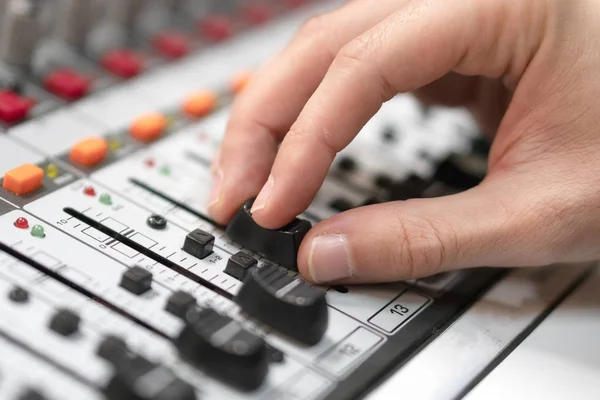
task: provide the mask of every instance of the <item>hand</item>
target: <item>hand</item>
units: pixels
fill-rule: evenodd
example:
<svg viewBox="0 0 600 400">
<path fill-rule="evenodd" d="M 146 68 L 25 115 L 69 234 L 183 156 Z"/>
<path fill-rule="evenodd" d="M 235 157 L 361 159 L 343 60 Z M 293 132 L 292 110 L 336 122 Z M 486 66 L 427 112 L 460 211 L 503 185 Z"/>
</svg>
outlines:
<svg viewBox="0 0 600 400">
<path fill-rule="evenodd" d="M 302 243 L 299 257 L 300 273 L 315 283 L 383 282 L 415 278 L 453 269 L 480 266 L 532 266 L 560 262 L 588 261 L 600 257 L 600 110 L 596 108 L 600 97 L 600 59 L 598 41 L 600 34 L 600 6 L 597 0 L 354 0 L 337 10 L 307 22 L 287 48 L 263 68 L 236 103 L 220 153 L 214 165 L 215 180 L 210 209 L 215 220 L 225 224 L 245 200 L 259 194 L 252 211 L 256 222 L 267 228 L 278 228 L 306 209 L 322 183 L 336 153 L 345 147 L 385 102 L 398 93 L 414 91 L 424 101 L 469 106 L 485 129 L 495 136 L 490 156 L 488 176 L 481 185 L 459 194 L 433 199 L 418 199 L 364 207 L 345 212 L 316 225 Z"/>
</svg>

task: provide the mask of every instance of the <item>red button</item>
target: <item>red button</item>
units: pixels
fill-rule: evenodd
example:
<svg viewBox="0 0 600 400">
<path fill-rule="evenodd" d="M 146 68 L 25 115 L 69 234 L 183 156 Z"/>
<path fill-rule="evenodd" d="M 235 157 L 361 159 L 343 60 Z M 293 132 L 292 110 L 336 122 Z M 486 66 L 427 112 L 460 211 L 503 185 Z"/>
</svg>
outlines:
<svg viewBox="0 0 600 400">
<path fill-rule="evenodd" d="M 200 30 L 203 36 L 213 41 L 221 41 L 227 39 L 233 35 L 233 28 L 231 20 L 225 16 L 215 15 L 203 18 L 200 23 Z"/>
<path fill-rule="evenodd" d="M 31 108 L 35 104 L 34 100 L 22 97 L 16 93 L 6 90 L 0 92 L 0 119 L 6 123 L 13 123 L 18 122 L 26 118 L 28 113 Z"/>
<path fill-rule="evenodd" d="M 254 3 L 252 4 L 246 4 L 243 10 L 244 18 L 252 24 L 255 25 L 259 25 L 264 23 L 271 19 L 273 14 L 270 6 L 266 4 L 262 3 Z"/>
<path fill-rule="evenodd" d="M 140 56 L 134 52 L 126 49 L 120 49 L 111 51 L 105 54 L 102 59 L 102 65 L 112 73 L 123 78 L 130 78 L 135 76 L 142 72 L 143 68 L 143 62 Z"/>
<path fill-rule="evenodd" d="M 45 88 L 56 95 L 69 100 L 75 100 L 85 96 L 88 92 L 90 87 L 90 83 L 89 79 L 75 71 L 65 68 L 54 71 L 45 76 L 44 82 Z"/>
<path fill-rule="evenodd" d="M 163 32 L 156 35 L 153 40 L 154 48 L 164 56 L 170 59 L 178 59 L 188 54 L 190 50 L 190 39 L 185 35 L 178 32 Z"/>
</svg>

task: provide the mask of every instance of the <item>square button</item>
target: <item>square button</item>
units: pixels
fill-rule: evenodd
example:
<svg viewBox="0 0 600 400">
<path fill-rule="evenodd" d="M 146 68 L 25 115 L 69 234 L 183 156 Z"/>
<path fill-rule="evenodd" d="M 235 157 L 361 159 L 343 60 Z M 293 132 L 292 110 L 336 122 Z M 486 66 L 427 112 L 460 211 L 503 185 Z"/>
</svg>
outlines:
<svg viewBox="0 0 600 400">
<path fill-rule="evenodd" d="M 24 195 L 33 191 L 41 187 L 43 182 L 44 172 L 42 168 L 32 164 L 26 164 L 7 172 L 4 176 L 3 185 L 2 183 L 3 188 L 17 195 Z"/>
<path fill-rule="evenodd" d="M 61 68 L 50 73 L 45 77 L 44 82 L 45 88 L 57 96 L 70 100 L 75 100 L 85 96 L 88 92 L 90 87 L 90 83 L 89 79 L 75 71 L 65 68 Z"/>
<path fill-rule="evenodd" d="M 6 90 L 0 91 L 0 119 L 6 123 L 11 124 L 24 120 L 35 103 L 34 100 L 25 98 L 16 93 Z"/>
</svg>

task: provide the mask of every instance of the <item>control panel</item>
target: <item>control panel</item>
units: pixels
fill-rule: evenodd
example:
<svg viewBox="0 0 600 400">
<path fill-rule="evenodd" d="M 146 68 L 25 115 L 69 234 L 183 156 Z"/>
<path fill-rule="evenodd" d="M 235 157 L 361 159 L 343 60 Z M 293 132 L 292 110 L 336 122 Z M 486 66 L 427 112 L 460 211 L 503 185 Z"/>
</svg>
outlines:
<svg viewBox="0 0 600 400">
<path fill-rule="evenodd" d="M 314 223 L 349 209 L 378 202 L 445 195 L 475 186 L 485 174 L 487 145 L 467 111 L 423 106 L 407 93 L 388 101 L 350 146 L 338 155 L 326 180 L 310 207 L 284 228 L 267 231 L 254 223 L 245 204 L 226 228 L 213 222 L 206 209 L 211 180 L 209 167 L 222 138 L 233 101 L 263 61 L 285 45 L 305 19 L 342 4 L 334 0 L 6 0 L 1 3 L 0 40 L 0 399 L 94 399 L 185 400 L 208 399 L 340 399 L 360 397 L 434 339 L 505 273 L 500 270 L 484 268 L 443 274 L 422 280 L 365 286 L 316 287 L 305 282 L 297 272 L 296 255 L 301 240 Z"/>
</svg>

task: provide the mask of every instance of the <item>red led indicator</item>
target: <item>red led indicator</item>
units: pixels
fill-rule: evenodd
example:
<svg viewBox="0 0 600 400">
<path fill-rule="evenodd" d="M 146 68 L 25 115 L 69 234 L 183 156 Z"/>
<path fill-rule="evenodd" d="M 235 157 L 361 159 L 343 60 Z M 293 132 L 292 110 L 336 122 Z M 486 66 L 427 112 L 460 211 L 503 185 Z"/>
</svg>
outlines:
<svg viewBox="0 0 600 400">
<path fill-rule="evenodd" d="M 145 162 L 146 166 L 150 167 L 154 167 L 155 166 L 155 162 L 154 160 L 149 158 L 150 159 L 146 159 Z"/>
<path fill-rule="evenodd" d="M 90 196 L 95 196 L 96 194 L 94 187 L 88 186 L 84 188 L 84 194 Z"/>
<path fill-rule="evenodd" d="M 29 226 L 28 220 L 26 218 L 20 217 L 15 221 L 14 226 L 20 229 L 27 229 Z"/>
</svg>

